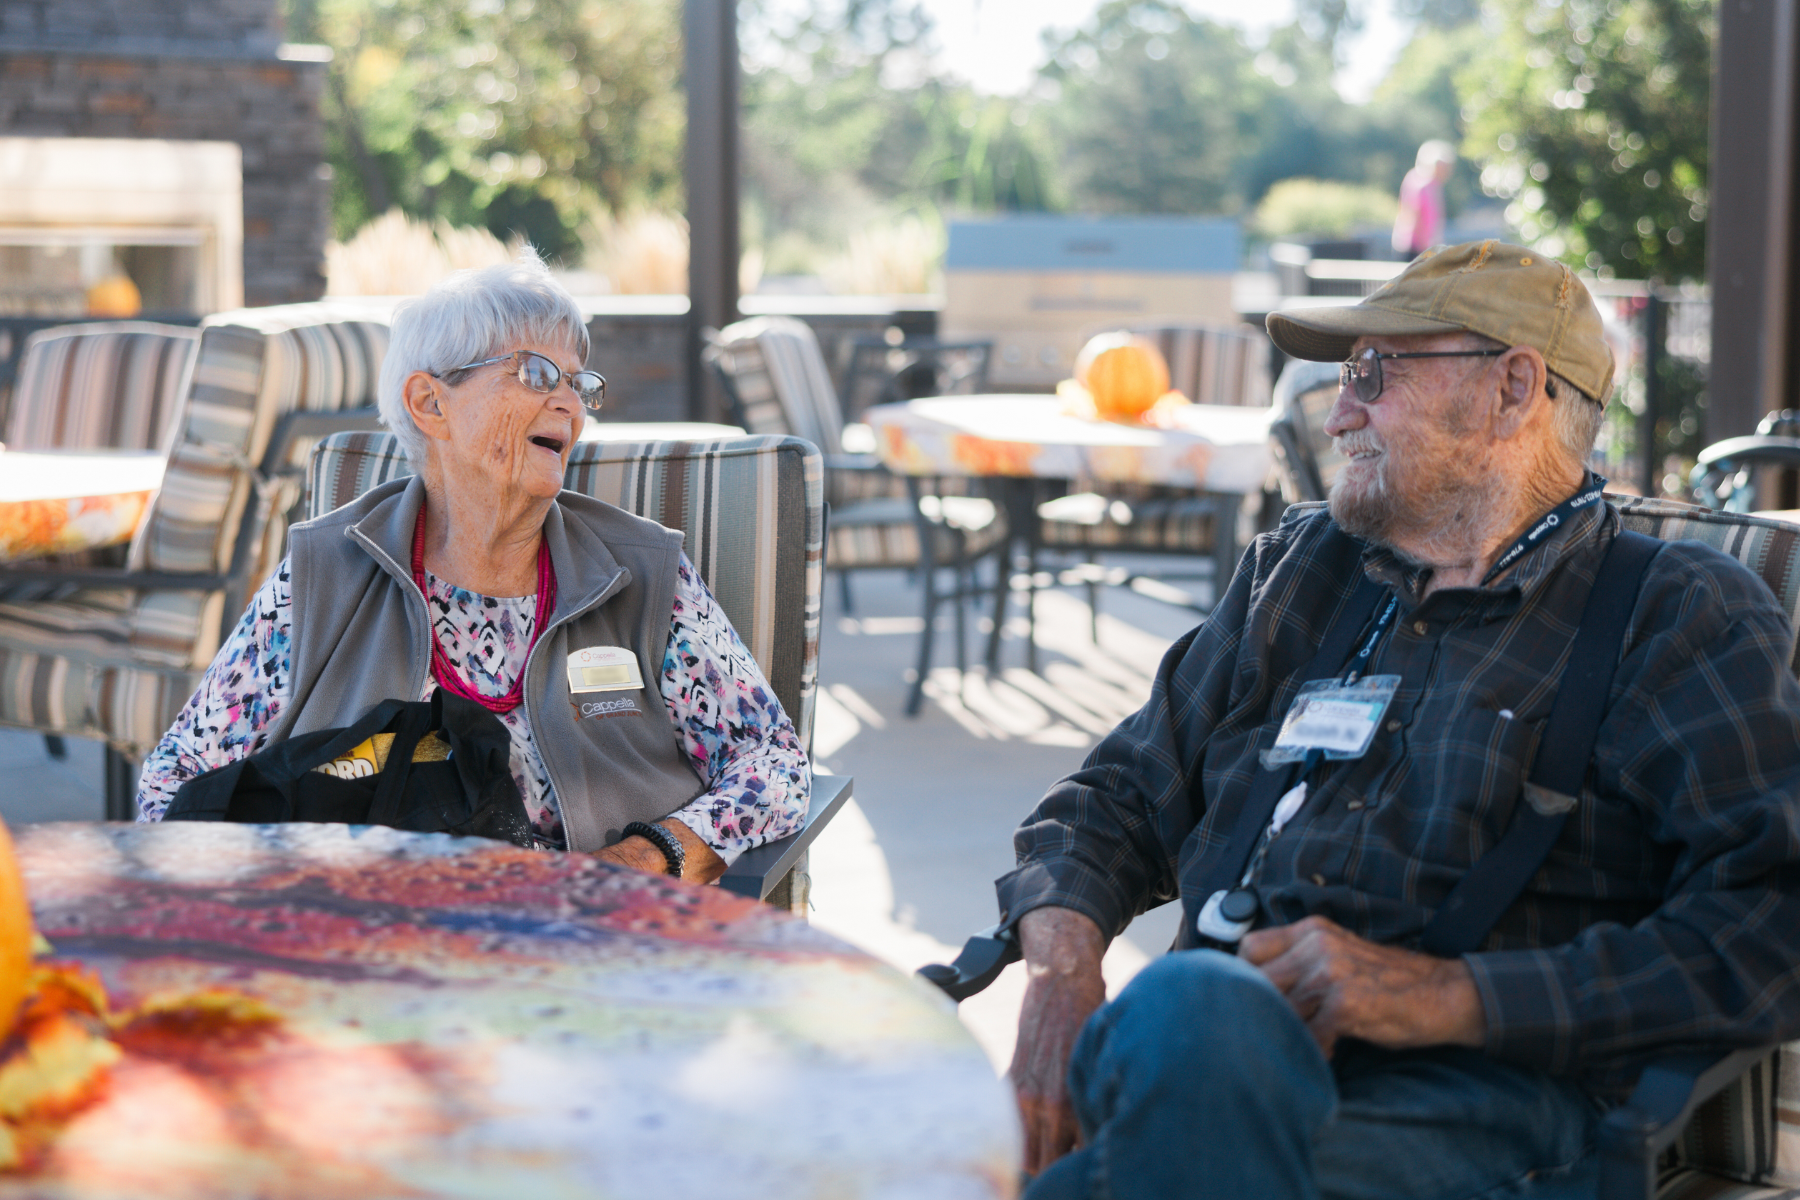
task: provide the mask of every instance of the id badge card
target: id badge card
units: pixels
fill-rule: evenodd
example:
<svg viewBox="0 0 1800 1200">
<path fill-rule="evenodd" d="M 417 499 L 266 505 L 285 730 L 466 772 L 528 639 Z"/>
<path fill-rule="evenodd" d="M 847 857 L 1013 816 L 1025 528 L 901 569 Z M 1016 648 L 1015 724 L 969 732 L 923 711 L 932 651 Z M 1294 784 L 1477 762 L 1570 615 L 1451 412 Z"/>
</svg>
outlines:
<svg viewBox="0 0 1800 1200">
<path fill-rule="evenodd" d="M 636 656 L 628 649 L 622 647 L 592 646 L 568 654 L 567 670 L 570 693 L 575 694 L 642 689 L 644 684 Z"/>
<path fill-rule="evenodd" d="M 1262 753 L 1262 765 L 1270 766 L 1303 761 L 1310 751 L 1318 750 L 1326 760 L 1347 760 L 1361 757 L 1367 751 L 1382 718 L 1402 679 L 1398 675 L 1366 676 L 1347 686 L 1335 679 L 1313 681 L 1301 687 L 1286 716 L 1273 748 Z"/>
</svg>

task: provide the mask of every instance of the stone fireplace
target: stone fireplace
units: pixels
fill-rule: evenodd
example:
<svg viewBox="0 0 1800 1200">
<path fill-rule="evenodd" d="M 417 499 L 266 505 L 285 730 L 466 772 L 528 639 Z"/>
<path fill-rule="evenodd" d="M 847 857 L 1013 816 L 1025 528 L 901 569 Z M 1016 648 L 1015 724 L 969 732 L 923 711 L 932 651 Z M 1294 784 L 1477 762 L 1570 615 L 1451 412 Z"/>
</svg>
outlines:
<svg viewBox="0 0 1800 1200">
<path fill-rule="evenodd" d="M 132 278 L 146 312 L 194 309 L 196 314 L 240 304 L 263 305 L 313 299 L 323 294 L 330 182 L 320 105 L 328 49 L 283 43 L 277 0 L 6 0 L 0 7 L 0 214 L 0 315 L 69 316 L 71 289 L 90 287 L 109 270 Z M 3 172 L 31 163 L 53 163 L 56 180 L 87 193 L 74 207 L 41 201 L 53 191 L 40 172 L 10 180 Z"/>
</svg>

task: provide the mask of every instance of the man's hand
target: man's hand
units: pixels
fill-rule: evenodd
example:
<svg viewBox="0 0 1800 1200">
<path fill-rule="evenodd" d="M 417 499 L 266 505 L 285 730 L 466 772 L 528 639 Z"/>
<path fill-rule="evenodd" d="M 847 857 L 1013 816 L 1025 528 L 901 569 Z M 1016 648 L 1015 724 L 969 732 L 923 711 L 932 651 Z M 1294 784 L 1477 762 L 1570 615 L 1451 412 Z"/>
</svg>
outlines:
<svg viewBox="0 0 1800 1200">
<path fill-rule="evenodd" d="M 1443 959 L 1369 942 L 1316 915 L 1287 926 L 1248 933 L 1239 946 L 1239 955 L 1254 965 L 1284 994 L 1329 1058 L 1339 1037 L 1352 1036 L 1392 1050 L 1446 1044 L 1480 1047 L 1485 1041 L 1485 1009 L 1467 967 L 1460 959 Z"/>
<path fill-rule="evenodd" d="M 1072 1047 L 1085 1021 L 1106 998 L 1101 966 L 1106 940 L 1093 920 L 1072 910 L 1050 907 L 1029 911 L 1017 925 L 1028 977 L 1013 1061 L 1009 1071 L 1025 1132 L 1025 1170 L 1035 1175 L 1076 1145 L 1079 1130 L 1065 1085 Z"/>
</svg>

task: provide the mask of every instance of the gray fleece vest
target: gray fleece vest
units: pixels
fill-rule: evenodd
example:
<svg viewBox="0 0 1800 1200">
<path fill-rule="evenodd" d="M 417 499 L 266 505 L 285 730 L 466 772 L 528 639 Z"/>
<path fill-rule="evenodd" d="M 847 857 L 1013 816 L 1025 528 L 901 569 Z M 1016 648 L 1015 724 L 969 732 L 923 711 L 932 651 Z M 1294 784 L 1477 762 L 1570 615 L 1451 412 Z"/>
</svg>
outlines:
<svg viewBox="0 0 1800 1200">
<path fill-rule="evenodd" d="M 561 806 L 569 850 L 595 851 L 618 840 L 626 823 L 663 819 L 704 791 L 704 785 L 676 739 L 661 693 L 661 668 L 670 630 L 682 534 L 594 499 L 564 491 L 549 511 L 543 530 L 558 583 L 556 608 L 527 661 L 523 700 L 531 730 Z M 424 599 L 409 569 L 415 521 L 426 492 L 417 476 L 381 486 L 341 509 L 290 529 L 293 628 L 291 702 L 272 731 L 271 742 L 296 734 L 348 725 L 382 699 L 418 700 L 428 679 L 432 633 Z M 636 656 L 642 689 L 570 692 L 569 656 L 596 647 L 623 648 Z"/>
</svg>

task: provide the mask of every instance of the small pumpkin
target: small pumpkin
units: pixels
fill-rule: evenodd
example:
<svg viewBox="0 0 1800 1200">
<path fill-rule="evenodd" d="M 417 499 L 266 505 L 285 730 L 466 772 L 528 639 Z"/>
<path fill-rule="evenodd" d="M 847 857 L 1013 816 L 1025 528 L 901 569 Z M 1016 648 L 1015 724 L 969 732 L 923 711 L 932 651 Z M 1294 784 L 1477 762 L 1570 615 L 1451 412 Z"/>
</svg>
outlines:
<svg viewBox="0 0 1800 1200">
<path fill-rule="evenodd" d="M 4 824 L 0 821 L 0 1037 L 10 1030 L 22 1003 L 32 988 L 35 931 L 22 876 L 15 857 L 12 840 Z"/>
<path fill-rule="evenodd" d="M 1114 420 L 1137 420 L 1168 392 L 1170 381 L 1168 366 L 1159 350 L 1147 340 L 1125 332 L 1099 334 L 1087 342 L 1076 361 L 1075 376 L 1092 397 L 1098 416 Z"/>
</svg>

